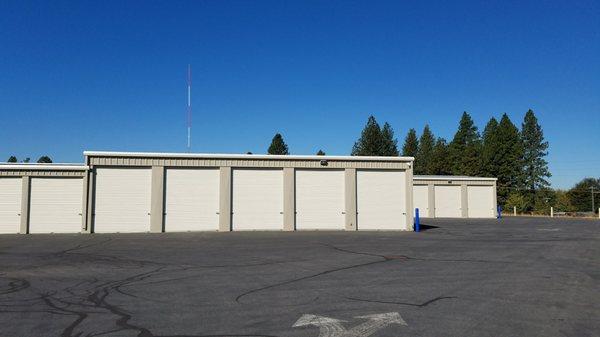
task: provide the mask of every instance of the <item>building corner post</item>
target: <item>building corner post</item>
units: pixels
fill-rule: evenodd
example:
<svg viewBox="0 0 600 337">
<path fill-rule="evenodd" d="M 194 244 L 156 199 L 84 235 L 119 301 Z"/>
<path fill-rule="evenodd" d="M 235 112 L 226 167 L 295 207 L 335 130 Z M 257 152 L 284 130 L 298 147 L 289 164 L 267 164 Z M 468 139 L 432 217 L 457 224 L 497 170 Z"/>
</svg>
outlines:
<svg viewBox="0 0 600 337">
<path fill-rule="evenodd" d="M 468 218 L 468 206 L 469 208 L 468 201 L 468 188 L 466 183 L 461 183 L 461 214 L 462 218 Z"/>
<path fill-rule="evenodd" d="M 428 214 L 427 216 L 431 218 L 435 218 L 436 217 L 435 213 L 436 209 L 435 200 L 435 185 L 433 184 L 428 184 Z"/>
<path fill-rule="evenodd" d="M 346 168 L 345 171 L 345 230 L 352 231 L 357 230 L 357 211 L 356 172 L 356 168 Z"/>
<path fill-rule="evenodd" d="M 220 167 L 219 198 L 219 231 L 223 232 L 227 232 L 231 231 L 232 209 L 232 167 Z"/>
<path fill-rule="evenodd" d="M 161 233 L 164 229 L 164 192 L 165 170 L 164 166 L 152 166 L 151 200 L 150 223 L 150 231 L 153 233 Z"/>
<path fill-rule="evenodd" d="M 405 177 L 406 181 L 405 185 L 406 187 L 406 230 L 413 231 L 414 229 L 414 215 L 415 209 L 414 211 L 413 194 L 413 167 L 414 162 L 410 162 L 406 171 Z"/>
<path fill-rule="evenodd" d="M 283 214 L 283 231 L 295 231 L 295 220 L 296 216 L 295 201 L 295 169 L 292 167 L 287 167 L 283 169 L 284 188 L 283 195 L 284 193 Z"/>
<path fill-rule="evenodd" d="M 30 202 L 31 180 L 30 176 L 23 176 L 22 179 L 21 203 L 20 224 L 20 229 L 19 234 L 29 234 L 29 217 L 30 213 L 29 210 Z"/>
</svg>

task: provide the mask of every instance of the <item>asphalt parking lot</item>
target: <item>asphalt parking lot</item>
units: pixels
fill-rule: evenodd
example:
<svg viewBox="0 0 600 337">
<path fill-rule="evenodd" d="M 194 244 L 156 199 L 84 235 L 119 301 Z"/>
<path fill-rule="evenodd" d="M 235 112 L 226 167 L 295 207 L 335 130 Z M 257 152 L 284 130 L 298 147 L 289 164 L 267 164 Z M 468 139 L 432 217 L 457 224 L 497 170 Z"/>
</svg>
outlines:
<svg viewBox="0 0 600 337">
<path fill-rule="evenodd" d="M 426 230 L 420 233 L 404 232 L 268 232 L 60 235 L 0 235 L 0 336 L 354 336 L 600 336 L 600 221 L 538 218 L 506 218 L 501 220 L 425 220 Z"/>
</svg>

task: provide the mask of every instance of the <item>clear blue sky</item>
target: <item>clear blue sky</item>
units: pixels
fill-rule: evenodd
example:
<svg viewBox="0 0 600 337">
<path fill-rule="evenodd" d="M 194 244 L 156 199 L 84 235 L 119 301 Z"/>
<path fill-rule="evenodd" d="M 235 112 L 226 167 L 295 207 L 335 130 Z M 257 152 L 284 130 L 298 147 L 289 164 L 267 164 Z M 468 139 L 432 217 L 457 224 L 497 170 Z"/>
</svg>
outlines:
<svg viewBox="0 0 600 337">
<path fill-rule="evenodd" d="M 600 176 L 600 1 L 509 2 L 505 1 L 441 2 L 413 1 L 162 1 L 67 1 L 5 1 L 0 1 L 0 161 L 11 155 L 35 159 L 44 153 L 61 162 L 81 162 L 83 150 L 155 151 L 184 152 L 186 148 L 186 66 L 191 62 L 193 71 L 193 152 L 264 153 L 274 133 L 281 131 L 293 154 L 312 154 L 321 148 L 329 154 L 348 154 L 369 114 L 392 124 L 401 143 L 409 127 L 419 130 L 428 122 L 437 136 L 452 138 L 463 110 L 470 112 L 481 130 L 489 118 L 506 112 L 518 126 L 528 108 L 535 110 L 550 143 L 549 159 L 554 187 L 569 187 L 584 176 Z"/>
</svg>

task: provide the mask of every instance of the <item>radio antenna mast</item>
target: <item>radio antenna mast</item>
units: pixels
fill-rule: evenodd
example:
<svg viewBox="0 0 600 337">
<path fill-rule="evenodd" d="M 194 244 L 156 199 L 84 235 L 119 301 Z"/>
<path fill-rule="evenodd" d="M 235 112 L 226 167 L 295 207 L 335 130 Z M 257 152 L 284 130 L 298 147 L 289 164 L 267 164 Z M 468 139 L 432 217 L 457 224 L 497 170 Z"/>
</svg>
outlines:
<svg viewBox="0 0 600 337">
<path fill-rule="evenodd" d="M 188 152 L 191 152 L 191 135 L 192 119 L 191 96 L 191 66 L 192 65 L 188 64 L 187 83 L 187 138 L 187 148 Z"/>
</svg>

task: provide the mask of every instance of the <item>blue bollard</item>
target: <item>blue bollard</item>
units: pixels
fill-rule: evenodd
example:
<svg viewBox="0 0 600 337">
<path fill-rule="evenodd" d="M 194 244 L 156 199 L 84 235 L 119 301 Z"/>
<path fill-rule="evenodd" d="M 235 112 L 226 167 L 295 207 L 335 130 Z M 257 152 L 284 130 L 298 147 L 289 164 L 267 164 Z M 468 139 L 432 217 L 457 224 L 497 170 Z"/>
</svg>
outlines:
<svg viewBox="0 0 600 337">
<path fill-rule="evenodd" d="M 497 207 L 497 218 L 500 219 L 502 218 L 501 211 L 502 213 L 502 208 L 499 204 Z"/>
<path fill-rule="evenodd" d="M 416 232 L 420 232 L 420 221 L 419 210 L 417 207 L 415 210 L 415 224 L 414 231 Z"/>
</svg>

